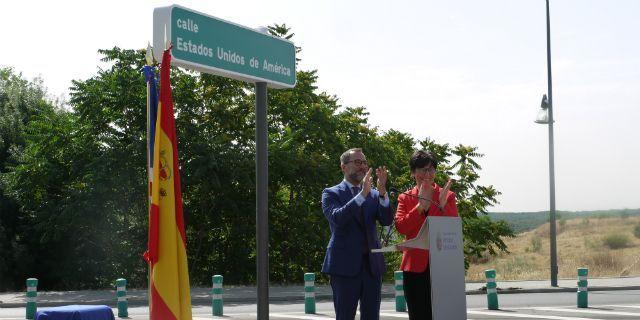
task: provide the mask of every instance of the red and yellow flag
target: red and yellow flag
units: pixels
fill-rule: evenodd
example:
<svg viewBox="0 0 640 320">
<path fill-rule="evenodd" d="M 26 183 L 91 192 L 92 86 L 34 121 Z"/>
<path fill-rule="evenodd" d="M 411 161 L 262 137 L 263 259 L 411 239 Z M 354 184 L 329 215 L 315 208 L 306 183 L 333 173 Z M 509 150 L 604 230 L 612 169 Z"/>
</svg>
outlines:
<svg viewBox="0 0 640 320">
<path fill-rule="evenodd" d="M 177 142 L 170 79 L 170 67 L 171 55 L 169 49 L 164 51 L 160 74 L 160 96 L 156 119 L 153 155 L 151 194 L 151 202 L 149 216 L 149 246 L 148 251 L 145 255 L 150 265 L 150 319 L 167 320 L 174 319 L 179 320 L 192 319 L 190 291 L 186 249 L 186 238 L 183 214 L 178 161 Z"/>
</svg>

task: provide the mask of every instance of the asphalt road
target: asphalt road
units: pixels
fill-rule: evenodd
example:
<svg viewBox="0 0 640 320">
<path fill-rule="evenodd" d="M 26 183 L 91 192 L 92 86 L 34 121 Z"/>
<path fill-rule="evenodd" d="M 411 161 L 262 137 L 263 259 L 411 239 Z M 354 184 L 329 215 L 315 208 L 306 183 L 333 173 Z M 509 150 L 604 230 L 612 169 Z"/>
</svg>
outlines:
<svg viewBox="0 0 640 320">
<path fill-rule="evenodd" d="M 589 293 L 589 309 L 576 309 L 576 294 L 567 292 L 507 294 L 499 296 L 500 311 L 486 310 L 486 295 L 467 295 L 467 309 L 468 319 L 544 319 L 567 320 L 594 319 L 640 319 L 640 289 L 631 291 L 605 291 Z M 298 302 L 294 303 L 281 302 L 270 304 L 270 319 L 304 319 L 311 320 L 330 319 L 334 318 L 333 306 L 331 302 L 318 302 L 316 306 L 317 311 L 315 315 L 304 315 L 304 305 Z M 256 304 L 230 304 L 226 303 L 224 307 L 225 317 L 212 317 L 211 312 L 211 306 L 193 306 L 193 313 L 194 320 L 212 319 L 234 319 L 243 320 L 256 318 Z M 408 319 L 407 314 L 395 311 L 395 302 L 390 299 L 384 299 L 381 306 L 381 319 Z M 25 308 L 1 308 L 0 313 L 0 319 L 13 320 L 24 319 Z M 148 307 L 130 307 L 129 312 L 129 319 L 148 319 Z M 115 308 L 113 314 L 118 314 Z"/>
</svg>

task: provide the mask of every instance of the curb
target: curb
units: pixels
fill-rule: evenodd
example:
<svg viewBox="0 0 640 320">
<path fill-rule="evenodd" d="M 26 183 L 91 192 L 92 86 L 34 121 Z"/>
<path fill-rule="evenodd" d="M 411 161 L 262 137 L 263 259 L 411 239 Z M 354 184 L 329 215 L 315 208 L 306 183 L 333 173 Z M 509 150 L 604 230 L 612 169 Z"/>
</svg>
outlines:
<svg viewBox="0 0 640 320">
<path fill-rule="evenodd" d="M 577 292 L 577 287 L 558 287 L 556 288 L 538 288 L 530 289 L 514 288 L 510 288 L 504 289 L 498 288 L 498 293 L 501 294 L 531 293 L 540 293 L 563 292 Z M 588 291 L 610 291 L 633 290 L 640 290 L 640 286 L 609 287 L 601 286 L 588 287 Z M 482 290 L 473 290 L 476 292 L 468 291 L 466 293 L 467 295 L 474 294 L 486 294 L 486 291 Z"/>
<path fill-rule="evenodd" d="M 576 292 L 577 288 L 573 287 L 541 288 L 527 289 L 512 287 L 507 288 L 498 288 L 498 294 L 536 293 L 572 292 Z M 38 302 L 38 307 L 49 307 L 74 304 L 85 305 L 98 304 L 107 305 L 115 309 L 117 302 L 114 298 L 109 300 L 73 301 L 52 301 Z M 295 302 L 304 302 L 304 294 L 294 296 L 275 296 L 269 297 L 270 303 Z M 255 304 L 257 299 L 254 297 L 224 297 L 225 303 L 234 304 Z M 605 286 L 589 287 L 589 291 L 610 291 L 633 290 L 640 290 L 640 286 L 607 287 Z M 210 305 L 212 298 L 196 298 L 192 300 L 192 305 L 200 306 L 205 305 Z M 140 299 L 132 298 L 127 300 L 130 306 L 143 306 L 148 304 L 147 299 Z M 4 303 L 0 302 L 0 308 L 21 308 L 26 306 L 25 302 L 19 303 Z M 316 301 L 332 301 L 332 294 L 316 294 Z M 466 291 L 466 295 L 475 295 L 486 294 L 485 290 L 478 289 L 476 290 L 470 290 Z M 395 299 L 395 293 L 381 293 L 381 299 Z"/>
</svg>

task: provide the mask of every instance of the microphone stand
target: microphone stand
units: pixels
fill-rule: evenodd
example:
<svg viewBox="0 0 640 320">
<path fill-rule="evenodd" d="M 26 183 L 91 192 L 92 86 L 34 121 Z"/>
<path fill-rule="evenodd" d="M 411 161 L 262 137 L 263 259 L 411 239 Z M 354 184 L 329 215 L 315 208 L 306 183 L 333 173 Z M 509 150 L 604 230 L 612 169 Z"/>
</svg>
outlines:
<svg viewBox="0 0 640 320">
<path fill-rule="evenodd" d="M 383 232 L 381 232 L 380 233 L 380 239 L 379 239 L 383 247 L 387 246 L 389 239 L 395 225 L 395 216 L 390 226 L 388 226 L 388 230 L 387 231 L 386 236 L 383 237 Z M 396 195 L 398 190 L 395 188 L 390 188 L 389 191 L 389 198 L 391 210 L 395 213 L 395 212 L 397 208 L 397 196 L 395 202 L 392 198 Z M 382 230 L 383 231 L 384 231 L 384 226 Z"/>
</svg>

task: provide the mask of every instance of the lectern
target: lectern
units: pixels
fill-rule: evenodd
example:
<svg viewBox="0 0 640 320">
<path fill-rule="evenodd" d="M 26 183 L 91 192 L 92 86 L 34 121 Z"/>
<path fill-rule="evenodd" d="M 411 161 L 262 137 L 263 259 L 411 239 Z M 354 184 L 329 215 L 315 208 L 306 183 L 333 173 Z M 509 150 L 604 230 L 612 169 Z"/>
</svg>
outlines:
<svg viewBox="0 0 640 320">
<path fill-rule="evenodd" d="M 429 253 L 430 276 L 431 280 L 431 296 L 432 316 L 433 320 L 466 320 L 465 270 L 464 263 L 462 228 L 460 217 L 428 216 L 416 237 L 397 244 L 379 249 L 373 249 L 372 252 L 380 252 L 403 251 L 409 248 L 428 249 Z"/>
</svg>

